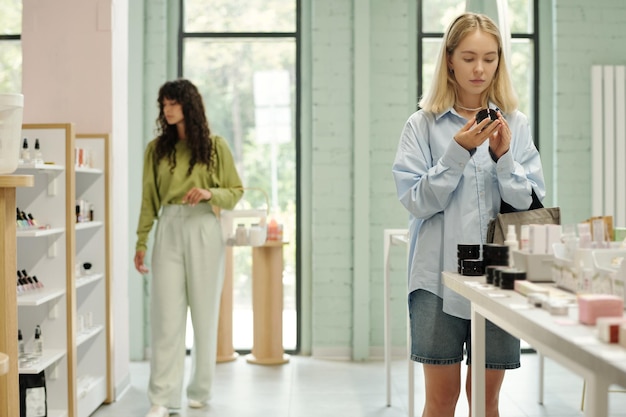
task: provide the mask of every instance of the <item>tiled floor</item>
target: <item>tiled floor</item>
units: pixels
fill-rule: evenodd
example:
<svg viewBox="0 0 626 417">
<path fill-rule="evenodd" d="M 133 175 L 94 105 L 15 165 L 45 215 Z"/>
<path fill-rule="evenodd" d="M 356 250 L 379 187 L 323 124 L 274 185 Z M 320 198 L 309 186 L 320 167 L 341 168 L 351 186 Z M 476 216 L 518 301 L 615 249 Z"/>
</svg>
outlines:
<svg viewBox="0 0 626 417">
<path fill-rule="evenodd" d="M 392 407 L 386 407 L 384 362 L 380 361 L 355 362 L 323 360 L 302 356 L 292 356 L 289 363 L 281 366 L 264 366 L 248 364 L 243 356 L 233 362 L 218 364 L 212 403 L 204 409 L 194 410 L 185 407 L 180 410 L 179 417 L 336 417 L 408 417 L 408 384 L 407 363 L 402 360 L 394 360 L 392 368 Z M 522 354 L 522 368 L 507 373 L 501 396 L 500 417 L 579 417 L 583 415 L 580 409 L 583 380 L 550 360 L 545 361 L 545 388 L 544 405 L 537 404 L 537 354 Z M 143 417 L 149 408 L 146 391 L 149 368 L 145 362 L 133 362 L 131 366 L 131 386 L 116 403 L 101 407 L 92 417 Z M 626 417 L 626 393 L 610 393 L 610 416 Z M 420 417 L 423 404 L 423 383 L 420 365 L 415 365 L 415 415 Z M 468 406 L 463 393 L 455 416 L 468 417 Z"/>
</svg>

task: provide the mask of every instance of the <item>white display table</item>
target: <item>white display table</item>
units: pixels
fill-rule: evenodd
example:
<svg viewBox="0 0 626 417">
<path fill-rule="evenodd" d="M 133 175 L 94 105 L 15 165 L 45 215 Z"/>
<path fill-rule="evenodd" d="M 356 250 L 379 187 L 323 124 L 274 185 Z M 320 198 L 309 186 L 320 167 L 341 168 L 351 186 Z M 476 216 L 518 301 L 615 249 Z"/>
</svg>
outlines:
<svg viewBox="0 0 626 417">
<path fill-rule="evenodd" d="M 553 316 L 543 309 L 530 307 L 525 297 L 511 290 L 501 290 L 492 286 L 480 285 L 485 283 L 485 277 L 469 277 L 450 272 L 443 272 L 444 284 L 471 301 L 472 309 L 472 415 L 477 416 L 485 415 L 485 388 L 484 384 L 485 372 L 485 318 L 517 337 L 524 340 L 543 354 L 583 377 L 586 381 L 588 398 L 585 407 L 585 415 L 591 417 L 608 417 L 608 390 L 611 383 L 626 387 L 626 349 L 618 345 L 603 343 L 597 336 L 597 332 L 594 326 L 582 325 L 578 323 L 578 311 L 576 307 L 571 307 L 568 316 Z"/>
</svg>

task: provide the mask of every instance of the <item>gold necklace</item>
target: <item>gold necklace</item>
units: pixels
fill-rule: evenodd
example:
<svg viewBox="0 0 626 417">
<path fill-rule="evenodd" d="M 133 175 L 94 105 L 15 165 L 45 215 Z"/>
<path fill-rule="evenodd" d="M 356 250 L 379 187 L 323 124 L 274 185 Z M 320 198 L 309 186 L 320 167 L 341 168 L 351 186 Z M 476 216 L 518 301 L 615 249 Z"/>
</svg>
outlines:
<svg viewBox="0 0 626 417">
<path fill-rule="evenodd" d="M 459 104 L 460 103 L 455 103 L 455 107 L 456 106 L 461 109 L 472 112 L 475 112 L 483 108 L 482 106 L 480 107 L 475 108 L 471 108 L 465 107 Z"/>
</svg>

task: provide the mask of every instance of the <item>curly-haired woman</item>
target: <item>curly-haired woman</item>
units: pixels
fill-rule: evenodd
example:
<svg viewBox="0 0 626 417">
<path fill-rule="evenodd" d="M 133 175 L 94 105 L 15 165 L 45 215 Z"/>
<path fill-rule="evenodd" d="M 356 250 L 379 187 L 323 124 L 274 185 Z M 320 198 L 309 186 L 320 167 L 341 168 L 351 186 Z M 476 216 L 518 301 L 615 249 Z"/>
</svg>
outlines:
<svg viewBox="0 0 626 417">
<path fill-rule="evenodd" d="M 194 342 L 191 373 L 187 389 L 188 405 L 193 408 L 203 408 L 210 398 L 216 360 L 219 305 L 223 281 L 224 247 L 220 224 L 212 208 L 232 209 L 243 195 L 243 187 L 228 145 L 223 138 L 211 133 L 206 117 L 202 97 L 194 84 L 184 78 L 165 83 L 159 90 L 158 99 L 160 111 L 157 120 L 158 136 L 147 145 L 144 156 L 142 203 L 137 231 L 136 253 L 134 259 L 136 269 L 143 274 L 150 272 L 144 263 L 149 233 L 157 220 L 152 260 L 151 305 L 151 367 L 148 395 L 152 406 L 146 417 L 164 417 L 169 415 L 169 409 L 180 409 L 184 372 L 186 318 L 189 307 L 194 331 Z"/>
</svg>

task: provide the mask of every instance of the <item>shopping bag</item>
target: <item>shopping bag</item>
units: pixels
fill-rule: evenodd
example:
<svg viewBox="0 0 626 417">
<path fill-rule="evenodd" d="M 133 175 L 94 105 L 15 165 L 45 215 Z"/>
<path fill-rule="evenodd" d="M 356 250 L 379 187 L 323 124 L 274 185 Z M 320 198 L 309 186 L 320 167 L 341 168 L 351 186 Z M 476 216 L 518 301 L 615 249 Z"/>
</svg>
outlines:
<svg viewBox="0 0 626 417">
<path fill-rule="evenodd" d="M 516 211 L 512 206 L 501 200 L 501 206 L 500 213 L 488 223 L 487 239 L 487 243 L 505 244 L 504 243 L 509 224 L 516 226 L 516 235 L 521 237 L 521 226 L 533 224 L 560 224 L 561 220 L 560 211 L 560 207 L 545 208 L 533 190 L 532 195 L 533 200 L 528 210 Z"/>
<path fill-rule="evenodd" d="M 20 374 L 19 377 L 20 399 L 20 417 L 47 417 L 47 397 L 45 371 L 42 371 L 37 374 Z"/>
</svg>

